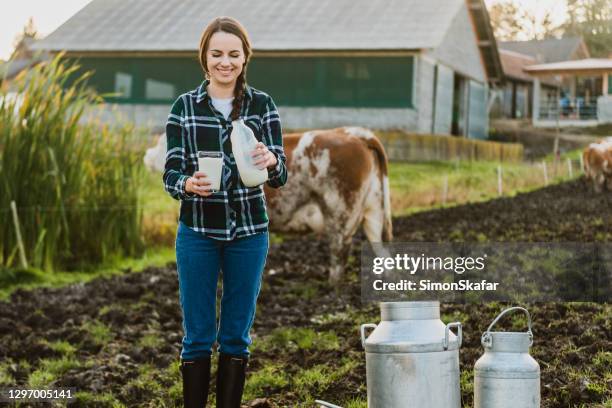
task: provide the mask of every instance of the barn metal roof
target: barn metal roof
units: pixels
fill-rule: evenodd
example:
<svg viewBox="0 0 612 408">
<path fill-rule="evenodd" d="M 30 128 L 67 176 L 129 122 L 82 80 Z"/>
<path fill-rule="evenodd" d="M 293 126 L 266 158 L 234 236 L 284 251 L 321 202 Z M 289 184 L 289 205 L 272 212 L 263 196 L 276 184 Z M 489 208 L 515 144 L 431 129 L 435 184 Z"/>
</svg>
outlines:
<svg viewBox="0 0 612 408">
<path fill-rule="evenodd" d="M 499 42 L 499 48 L 502 49 L 512 51 L 531 56 L 542 62 L 546 63 L 564 61 L 577 58 L 573 55 L 580 47 L 584 47 L 584 53 L 588 58 L 588 50 L 584 44 L 581 37 L 567 37 L 559 39 L 553 38 L 541 40 L 517 41 Z"/>
<path fill-rule="evenodd" d="M 226 15 L 237 18 L 248 30 L 255 50 L 267 51 L 290 50 L 410 50 L 434 48 L 440 43 L 452 20 L 464 4 L 464 0 L 346 0 L 321 1 L 317 0 L 261 0 L 250 2 L 238 0 L 93 0 L 48 37 L 36 44 L 35 48 L 54 51 L 65 50 L 70 52 L 133 51 L 192 51 L 197 49 L 202 30 L 211 19 L 217 16 Z"/>
</svg>

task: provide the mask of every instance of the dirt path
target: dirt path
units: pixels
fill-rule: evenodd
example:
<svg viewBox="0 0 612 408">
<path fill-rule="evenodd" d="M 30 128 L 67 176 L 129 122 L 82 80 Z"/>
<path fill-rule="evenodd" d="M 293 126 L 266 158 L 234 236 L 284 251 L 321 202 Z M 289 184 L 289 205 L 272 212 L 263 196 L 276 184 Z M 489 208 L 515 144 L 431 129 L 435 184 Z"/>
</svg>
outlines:
<svg viewBox="0 0 612 408">
<path fill-rule="evenodd" d="M 79 401 L 70 406 L 111 407 L 118 402 L 130 406 L 175 406 L 180 400 L 180 386 L 177 362 L 182 332 L 175 265 L 57 289 L 42 289 L 32 292 L 18 291 L 0 309 L 0 382 L 23 384 L 29 382 L 76 387 L 80 392 Z M 320 398 L 345 406 L 362 407 L 365 400 L 365 364 L 357 327 L 362 323 L 380 321 L 376 307 L 361 305 L 358 279 L 359 245 L 363 237 L 360 233 L 355 239 L 345 285 L 335 290 L 327 285 L 326 267 L 328 259 L 325 243 L 306 237 L 289 239 L 271 246 L 254 329 L 255 340 L 246 397 L 253 406 L 310 406 L 305 401 Z M 499 241 L 612 241 L 612 195 L 593 195 L 580 181 L 576 181 L 511 198 L 422 213 L 393 220 L 397 241 L 479 240 L 483 238 Z M 534 320 L 535 345 L 531 352 L 541 365 L 543 407 L 564 407 L 582 404 L 594 407 L 612 398 L 612 308 L 608 305 L 586 304 L 529 304 Z M 443 319 L 463 321 L 465 337 L 461 353 L 463 403 L 469 407 L 472 400 L 471 371 L 475 360 L 481 355 L 480 334 L 502 306 L 498 304 L 481 305 L 443 305 Z"/>
</svg>

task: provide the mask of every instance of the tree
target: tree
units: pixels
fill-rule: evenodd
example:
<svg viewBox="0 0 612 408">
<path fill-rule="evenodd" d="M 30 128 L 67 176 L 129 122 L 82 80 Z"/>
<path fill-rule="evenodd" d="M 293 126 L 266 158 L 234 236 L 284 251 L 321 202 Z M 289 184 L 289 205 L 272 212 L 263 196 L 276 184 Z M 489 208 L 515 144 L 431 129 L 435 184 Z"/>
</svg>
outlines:
<svg viewBox="0 0 612 408">
<path fill-rule="evenodd" d="M 518 39 L 523 28 L 519 20 L 520 11 L 518 6 L 511 1 L 507 1 L 503 2 L 495 3 L 491 8 L 489 12 L 491 23 L 494 30 L 495 37 L 499 40 L 504 41 L 509 41 Z"/>
<path fill-rule="evenodd" d="M 581 36 L 586 43 L 592 56 L 597 57 L 609 57 L 612 52 L 612 0 L 567 0 L 568 17 L 566 21 L 562 26 L 564 36 Z"/>
<path fill-rule="evenodd" d="M 557 36 L 559 33 L 558 27 L 555 27 L 552 20 L 552 14 L 550 10 L 545 13 L 543 17 L 539 19 L 527 10 L 523 9 L 512 0 L 505 0 L 494 4 L 491 8 L 489 12 L 496 39 L 504 41 L 525 40 L 540 40 Z"/>
<path fill-rule="evenodd" d="M 9 60 L 31 58 L 31 52 L 29 49 L 29 44 L 34 40 L 38 38 L 38 33 L 35 27 L 34 22 L 32 16 L 28 20 L 21 33 L 16 36 L 13 43 L 14 49 Z"/>
<path fill-rule="evenodd" d="M 525 24 L 529 26 L 530 39 L 539 40 L 550 38 L 555 38 L 559 33 L 559 28 L 554 25 L 552 18 L 552 14 L 550 10 L 548 10 L 539 21 L 533 14 L 531 14 L 524 12 L 523 17 Z"/>
</svg>

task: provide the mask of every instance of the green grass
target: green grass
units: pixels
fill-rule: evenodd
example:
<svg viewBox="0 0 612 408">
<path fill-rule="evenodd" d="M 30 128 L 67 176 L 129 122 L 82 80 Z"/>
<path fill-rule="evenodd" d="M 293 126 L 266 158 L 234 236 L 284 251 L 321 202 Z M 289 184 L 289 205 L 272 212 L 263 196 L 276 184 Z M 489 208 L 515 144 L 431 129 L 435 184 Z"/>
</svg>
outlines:
<svg viewBox="0 0 612 408">
<path fill-rule="evenodd" d="M 9 373 L 11 362 L 11 360 L 5 360 L 7 361 L 2 361 L 0 364 L 0 386 L 3 386 L 14 385 L 14 379 L 10 372 Z"/>
<path fill-rule="evenodd" d="M 41 287 L 59 287 L 78 282 L 86 282 L 99 277 L 106 277 L 121 274 L 128 270 L 134 272 L 141 271 L 148 267 L 164 267 L 167 263 L 175 260 L 174 248 L 167 247 L 148 248 L 141 257 L 113 258 L 102 264 L 78 271 L 63 271 L 45 272 L 41 270 L 32 268 L 27 270 L 17 269 L 6 269 L 4 273 L 0 273 L 0 300 L 8 300 L 11 293 L 18 289 L 30 290 Z"/>
<path fill-rule="evenodd" d="M 346 402 L 343 406 L 346 408 L 367 408 L 367 400 L 363 399 L 355 398 Z"/>
<path fill-rule="evenodd" d="M 474 391 L 474 381 L 473 370 L 469 369 L 463 369 L 462 371 L 461 369 L 460 380 L 460 387 L 462 392 L 465 393 L 472 394 Z"/>
<path fill-rule="evenodd" d="M 332 331 L 321 332 L 308 328 L 279 328 L 274 330 L 268 335 L 255 340 L 253 346 L 253 350 L 268 351 L 278 350 L 281 351 L 311 350 L 320 351 L 339 349 L 339 340 L 336 334 Z"/>
<path fill-rule="evenodd" d="M 271 364 L 255 372 L 249 374 L 245 388 L 243 400 L 246 401 L 265 396 L 269 393 L 278 391 L 289 384 L 289 382 L 286 374 L 281 366 L 277 364 Z"/>
<path fill-rule="evenodd" d="M 162 346 L 165 342 L 163 338 L 159 334 L 155 334 L 151 333 L 152 334 L 146 334 L 141 337 L 138 342 L 139 347 L 156 349 Z"/>
<path fill-rule="evenodd" d="M 594 369 L 595 368 L 599 368 L 607 370 L 612 373 L 612 352 L 608 351 L 599 351 L 592 359 Z"/>
<path fill-rule="evenodd" d="M 28 381 L 28 385 L 33 388 L 42 388 L 51 386 L 55 380 L 71 369 L 80 367 L 81 363 L 73 356 L 64 356 L 58 359 L 41 359 L 39 362 L 39 367 L 29 375 Z"/>
<path fill-rule="evenodd" d="M 113 408 L 123 408 L 127 406 L 123 404 L 114 396 L 108 392 L 100 394 L 84 391 L 78 391 L 75 395 L 76 401 L 82 406 L 97 406 Z"/>
<path fill-rule="evenodd" d="M 179 201 L 173 199 L 164 189 L 162 181 L 162 174 L 158 172 L 146 171 L 143 176 L 142 181 L 142 197 L 143 215 L 145 219 L 155 217 L 161 214 L 174 214 L 178 215 L 179 205 Z"/>
<path fill-rule="evenodd" d="M 91 320 L 93 321 L 88 321 L 83 324 L 83 329 L 88 332 L 91 337 L 92 341 L 96 344 L 102 346 L 106 345 L 112 338 L 112 332 L 110 328 L 102 322 L 97 320 Z"/>
<path fill-rule="evenodd" d="M 158 374 L 158 370 L 154 366 L 150 364 L 144 364 L 139 366 L 138 370 L 139 374 L 136 378 L 129 381 L 126 386 L 127 390 L 131 387 L 144 391 L 148 394 L 153 394 L 157 395 L 161 393 L 162 389 L 161 385 L 156 379 L 156 375 Z"/>
<path fill-rule="evenodd" d="M 333 367 L 328 364 L 319 364 L 309 368 L 299 370 L 291 379 L 291 387 L 299 398 L 305 403 L 311 403 L 315 400 L 313 396 L 321 395 L 329 388 L 358 366 L 359 363 L 355 360 L 350 358 L 344 358 L 340 367 Z"/>
<path fill-rule="evenodd" d="M 182 384 L 180 372 L 180 361 L 175 361 L 164 369 L 160 370 L 150 364 L 143 364 L 139 366 L 138 375 L 134 378 L 128 381 L 121 391 L 123 399 L 131 401 L 135 398 L 140 401 L 145 400 L 146 404 L 138 405 L 149 407 L 176 407 L 181 406 L 180 401 L 182 401 Z M 127 405 L 134 406 L 133 402 Z"/>
<path fill-rule="evenodd" d="M 443 206 L 443 193 L 444 179 L 448 180 L 446 206 L 472 202 L 478 202 L 498 197 L 498 180 L 497 171 L 499 163 L 478 161 L 443 161 L 418 163 L 393 162 L 389 163 L 389 171 L 393 216 L 405 215 L 424 210 Z M 533 164 L 523 163 L 502 163 L 502 183 L 504 196 L 509 196 L 539 188 L 544 187 L 544 174 L 540 163 Z M 552 158 L 547 158 L 549 184 L 568 179 L 566 156 L 576 160 L 580 152 L 574 151 L 563 156 L 555 172 L 552 163 Z M 577 177 L 581 174 L 575 162 L 573 176 Z"/>
<path fill-rule="evenodd" d="M 313 395 L 319 395 L 324 391 L 332 384 L 333 370 L 331 367 L 326 364 L 319 364 L 309 368 L 300 370 L 292 379 L 296 393 L 303 398 L 312 398 Z"/>
<path fill-rule="evenodd" d="M 52 342 L 50 342 L 45 339 L 41 341 L 54 351 L 59 353 L 63 355 L 69 356 L 74 355 L 75 351 L 76 351 L 76 347 L 71 344 L 67 341 L 59 340 Z"/>
</svg>

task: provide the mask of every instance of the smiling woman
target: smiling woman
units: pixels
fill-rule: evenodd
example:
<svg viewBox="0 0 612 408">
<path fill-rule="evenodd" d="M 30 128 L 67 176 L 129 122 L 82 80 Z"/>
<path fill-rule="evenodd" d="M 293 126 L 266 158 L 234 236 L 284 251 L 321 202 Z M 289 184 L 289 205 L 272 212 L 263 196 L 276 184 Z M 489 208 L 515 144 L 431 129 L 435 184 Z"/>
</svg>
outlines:
<svg viewBox="0 0 612 408">
<path fill-rule="evenodd" d="M 176 242 L 177 265 L 184 334 L 181 354 L 184 406 L 201 408 L 207 402 L 213 346 L 218 344 L 219 358 L 217 373 L 216 400 L 217 408 L 240 408 L 251 339 L 249 334 L 255 315 L 255 309 L 269 246 L 268 221 L 263 184 L 252 187 L 243 183 L 233 152 L 237 146 L 232 146 L 232 130 L 242 126 L 249 127 L 258 143 L 249 152 L 257 169 L 266 173 L 268 187 L 279 188 L 287 182 L 287 175 L 279 115 L 272 98 L 267 94 L 246 84 L 246 72 L 251 50 L 249 38 L 241 24 L 233 18 L 220 17 L 214 19 L 203 32 L 200 43 L 199 59 L 206 78 L 199 87 L 178 97 L 171 109 L 166 128 L 167 150 L 163 180 L 166 191 L 181 203 Z M 221 174 L 219 185 L 212 190 L 210 169 L 199 167 L 198 156 L 221 157 L 214 169 L 216 174 Z M 217 279 L 222 270 L 223 290 L 218 325 L 216 317 Z"/>
</svg>

